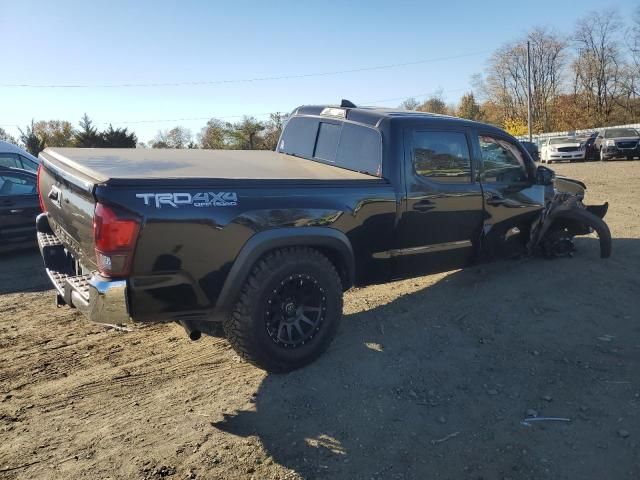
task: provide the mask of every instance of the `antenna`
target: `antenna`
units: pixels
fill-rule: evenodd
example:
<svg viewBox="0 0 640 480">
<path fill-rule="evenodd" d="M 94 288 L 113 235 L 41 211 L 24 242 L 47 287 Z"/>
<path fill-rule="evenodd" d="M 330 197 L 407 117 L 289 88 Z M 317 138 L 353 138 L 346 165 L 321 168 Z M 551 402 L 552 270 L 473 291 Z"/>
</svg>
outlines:
<svg viewBox="0 0 640 480">
<path fill-rule="evenodd" d="M 355 104 L 349 100 L 343 99 L 341 101 L 340 107 L 349 108 L 357 108 Z"/>
</svg>

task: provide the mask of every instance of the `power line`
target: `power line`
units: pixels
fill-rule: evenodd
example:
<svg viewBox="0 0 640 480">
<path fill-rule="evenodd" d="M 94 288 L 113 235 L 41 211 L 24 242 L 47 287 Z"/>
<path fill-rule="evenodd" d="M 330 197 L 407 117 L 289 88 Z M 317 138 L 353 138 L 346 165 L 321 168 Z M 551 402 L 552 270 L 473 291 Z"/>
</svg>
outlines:
<svg viewBox="0 0 640 480">
<path fill-rule="evenodd" d="M 99 122 L 94 123 L 98 125 L 130 125 L 139 124 L 162 123 L 174 123 L 194 121 L 207 121 L 211 119 L 231 119 L 249 117 L 259 117 L 269 115 L 276 112 L 262 112 L 258 113 L 235 115 L 218 115 L 214 114 L 204 117 L 188 117 L 168 119 L 152 119 L 130 120 L 122 120 Z M 373 104 L 382 103 L 393 101 L 405 100 L 409 98 L 418 98 L 425 97 L 437 94 L 443 94 L 456 93 L 462 91 L 468 90 L 468 88 L 461 88 L 444 91 L 436 90 L 425 93 L 407 95 L 390 98 L 357 102 L 356 103 L 366 106 L 373 106 Z M 20 127 L 20 125 L 14 124 L 0 124 L 0 127 Z M 294 108 L 290 108 L 279 111 L 282 112 L 290 112 Z M 333 102 L 317 102 L 321 104 L 329 104 Z"/>
<path fill-rule="evenodd" d="M 147 88 L 210 85 L 257 82 L 315 77 L 327 76 L 369 71 L 388 69 L 455 59 L 480 55 L 489 52 L 486 50 L 444 57 L 439 57 L 409 62 L 372 66 L 341 70 L 322 72 L 275 76 L 258 77 L 245 79 L 229 79 L 181 82 L 142 83 L 100 84 L 23 84 L 19 83 L 7 84 L 0 84 L 0 87 L 7 88 L 132 88 L 143 87 Z"/>
</svg>

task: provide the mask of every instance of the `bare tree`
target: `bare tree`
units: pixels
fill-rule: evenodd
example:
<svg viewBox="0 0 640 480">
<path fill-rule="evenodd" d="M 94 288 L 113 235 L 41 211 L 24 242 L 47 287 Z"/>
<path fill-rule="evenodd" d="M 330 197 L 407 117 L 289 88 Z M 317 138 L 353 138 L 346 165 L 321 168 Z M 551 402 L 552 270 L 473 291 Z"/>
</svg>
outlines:
<svg viewBox="0 0 640 480">
<path fill-rule="evenodd" d="M 288 115 L 278 112 L 270 114 L 270 118 L 265 124 L 265 128 L 263 136 L 263 147 L 268 150 L 275 150 Z"/>
<path fill-rule="evenodd" d="M 552 115 L 553 101 L 560 92 L 563 84 L 562 72 L 566 63 L 567 51 L 567 42 L 560 36 L 543 27 L 536 27 L 527 36 L 516 42 L 504 45 L 493 54 L 489 62 L 483 92 L 488 99 L 502 111 L 502 123 L 509 121 L 522 120 L 526 118 L 528 89 L 527 84 L 527 40 L 531 45 L 532 121 L 537 128 L 547 130 L 552 126 L 553 120 Z"/>
<path fill-rule="evenodd" d="M 408 98 L 401 103 L 399 107 L 402 109 L 407 110 L 417 110 L 420 105 L 420 103 L 414 98 Z"/>
<path fill-rule="evenodd" d="M 438 114 L 448 114 L 449 112 L 446 104 L 443 98 L 443 94 L 442 90 L 438 90 L 415 109 L 419 111 Z"/>
<path fill-rule="evenodd" d="M 632 61 L 633 78 L 635 79 L 635 83 L 633 86 L 635 94 L 638 94 L 638 77 L 640 77 L 640 5 L 635 10 L 632 19 L 632 23 L 627 34 L 628 43 Z"/>
<path fill-rule="evenodd" d="M 621 24 L 618 13 L 614 10 L 597 13 L 593 12 L 578 21 L 573 37 L 577 50 L 577 57 L 573 63 L 574 79 L 574 86 L 576 93 L 580 95 L 584 102 L 584 107 L 590 111 L 596 123 L 608 124 L 621 88 L 621 76 L 623 72 L 623 63 L 619 45 L 619 35 L 621 31 Z"/>
<path fill-rule="evenodd" d="M 39 121 L 35 123 L 34 128 L 35 133 L 44 141 L 47 147 L 69 147 L 74 145 L 74 136 L 75 132 L 71 123 L 67 121 L 53 120 L 48 121 Z"/>
<path fill-rule="evenodd" d="M 167 131 L 159 131 L 158 133 L 151 143 L 152 148 L 170 148 L 181 149 L 190 147 L 192 138 L 191 131 L 185 127 L 177 126 Z"/>
</svg>

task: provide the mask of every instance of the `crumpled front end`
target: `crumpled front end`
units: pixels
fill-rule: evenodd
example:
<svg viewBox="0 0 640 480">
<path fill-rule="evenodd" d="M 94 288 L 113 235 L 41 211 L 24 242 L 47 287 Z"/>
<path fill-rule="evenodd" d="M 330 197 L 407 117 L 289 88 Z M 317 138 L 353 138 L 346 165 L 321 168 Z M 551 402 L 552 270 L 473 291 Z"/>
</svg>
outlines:
<svg viewBox="0 0 640 480">
<path fill-rule="evenodd" d="M 583 203 L 586 186 L 581 182 L 566 178 L 558 177 L 548 187 L 547 202 L 539 217 L 532 226 L 530 239 L 527 248 L 530 254 L 539 253 L 549 257 L 571 256 L 575 250 L 573 238 L 580 235 L 588 235 L 596 231 L 600 244 L 600 258 L 609 258 L 612 250 L 612 240 L 609 228 L 603 219 L 608 210 L 608 203 L 587 206 Z"/>
</svg>

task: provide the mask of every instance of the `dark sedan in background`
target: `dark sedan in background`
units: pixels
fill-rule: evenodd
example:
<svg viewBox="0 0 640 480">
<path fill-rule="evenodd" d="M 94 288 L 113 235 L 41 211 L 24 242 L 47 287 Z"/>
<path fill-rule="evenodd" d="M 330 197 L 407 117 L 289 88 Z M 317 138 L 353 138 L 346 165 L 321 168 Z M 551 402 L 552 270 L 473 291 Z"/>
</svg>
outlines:
<svg viewBox="0 0 640 480">
<path fill-rule="evenodd" d="M 595 143 L 599 132 L 594 132 L 585 140 L 582 146 L 585 152 L 585 161 L 599 160 L 598 153 Z"/>
<path fill-rule="evenodd" d="M 37 173 L 22 169 L 0 166 L 0 252 L 16 249 L 36 246 L 35 218 L 40 212 L 39 201 L 37 191 Z"/>
</svg>

